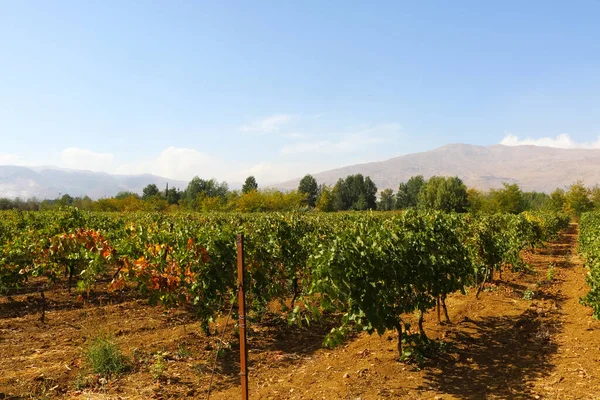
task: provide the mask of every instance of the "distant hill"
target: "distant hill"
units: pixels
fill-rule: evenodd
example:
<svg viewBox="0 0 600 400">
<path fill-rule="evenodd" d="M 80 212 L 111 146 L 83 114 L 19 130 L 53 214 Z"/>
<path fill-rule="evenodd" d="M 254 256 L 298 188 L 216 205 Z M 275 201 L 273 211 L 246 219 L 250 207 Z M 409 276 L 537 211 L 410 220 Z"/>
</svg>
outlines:
<svg viewBox="0 0 600 400">
<path fill-rule="evenodd" d="M 105 173 L 77 170 L 68 170 L 50 167 L 36 167 L 4 166 L 0 165 L 0 197 L 14 198 L 19 197 L 23 199 L 35 197 L 39 199 L 54 199 L 61 195 L 68 194 L 74 197 L 86 195 L 94 199 L 116 195 L 119 191 L 131 191 L 141 194 L 142 190 L 146 185 L 154 183 L 161 189 L 165 188 L 168 181 L 169 187 L 177 187 L 183 190 L 187 187 L 188 182 L 173 180 L 149 174 L 139 175 L 114 175 Z"/>
<path fill-rule="evenodd" d="M 333 185 L 340 178 L 359 173 L 370 176 L 380 190 L 387 188 L 397 189 L 399 183 L 407 180 L 413 175 L 422 175 L 426 178 L 436 175 L 459 176 L 468 187 L 487 189 L 500 187 L 502 182 L 517 183 L 526 191 L 532 190 L 550 192 L 558 187 L 563 188 L 580 179 L 587 185 L 592 186 L 600 183 L 600 150 L 578 149 L 564 149 L 536 146 L 506 146 L 502 145 L 478 146 L 463 144 L 451 144 L 430 151 L 399 156 L 385 161 L 354 165 L 314 174 L 319 184 L 323 183 Z M 301 176 L 297 179 L 281 183 L 275 186 L 284 189 L 292 189 L 297 188 Z"/>
</svg>

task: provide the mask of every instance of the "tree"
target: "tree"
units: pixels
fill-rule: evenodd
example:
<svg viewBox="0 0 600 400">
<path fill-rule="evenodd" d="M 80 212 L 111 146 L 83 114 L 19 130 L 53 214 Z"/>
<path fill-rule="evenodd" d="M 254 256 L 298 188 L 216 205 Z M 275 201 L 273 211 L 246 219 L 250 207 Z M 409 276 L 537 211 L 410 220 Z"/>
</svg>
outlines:
<svg viewBox="0 0 600 400">
<path fill-rule="evenodd" d="M 136 193 L 129 191 L 122 191 L 116 194 L 115 196 L 115 200 L 116 199 L 122 200 L 127 198 L 130 197 L 140 198 L 140 196 Z"/>
<path fill-rule="evenodd" d="M 186 200 L 186 205 L 190 208 L 195 208 L 195 205 L 198 194 L 202 192 L 204 185 L 204 180 L 195 175 L 188 184 L 187 188 L 186 188 L 184 196 Z"/>
<path fill-rule="evenodd" d="M 291 211 L 301 209 L 306 203 L 306 194 L 293 190 L 285 193 L 275 189 L 266 189 L 262 190 L 253 190 L 247 193 L 243 193 L 236 201 L 235 206 L 236 211 L 243 212 L 280 211 Z"/>
<path fill-rule="evenodd" d="M 533 191 L 531 192 L 523 192 L 524 210 L 541 210 L 546 208 L 549 201 L 550 201 L 550 196 L 546 193 Z"/>
<path fill-rule="evenodd" d="M 509 184 L 505 182 L 503 183 L 504 189 L 493 189 L 490 191 L 492 199 L 498 204 L 499 212 L 517 214 L 525 210 L 525 203 L 522 192 L 517 184 Z"/>
<path fill-rule="evenodd" d="M 316 202 L 316 208 L 320 211 L 324 212 L 328 212 L 335 211 L 334 204 L 334 196 L 331 187 L 324 185 L 322 185 L 319 190 L 319 195 Z"/>
<path fill-rule="evenodd" d="M 199 207 L 198 199 L 206 197 L 212 198 L 213 197 L 219 197 L 222 199 L 226 198 L 229 190 L 226 182 L 219 183 L 215 179 L 205 180 L 195 176 L 189 183 L 184 193 L 179 196 L 181 198 L 185 198 L 185 204 L 188 208 L 195 209 Z"/>
<path fill-rule="evenodd" d="M 378 210 L 385 211 L 389 211 L 394 209 L 395 207 L 395 197 L 393 191 L 394 190 L 387 188 L 389 189 L 385 189 L 381 192 L 379 201 L 377 207 Z"/>
<path fill-rule="evenodd" d="M 594 205 L 594 207 L 596 210 L 600 208 L 600 187 L 596 184 L 590 191 L 590 199 Z"/>
<path fill-rule="evenodd" d="M 550 194 L 550 198 L 547 204 L 547 208 L 551 211 L 556 212 L 560 212 L 564 210 L 566 201 L 565 196 L 565 190 L 558 188 Z"/>
<path fill-rule="evenodd" d="M 6 198 L 0 198 L 0 210 L 8 210 L 13 209 L 14 205 L 14 204 L 10 199 Z"/>
<path fill-rule="evenodd" d="M 469 188 L 467 191 L 467 198 L 469 206 L 469 212 L 475 213 L 484 211 L 486 200 L 484 194 L 480 191 L 474 188 Z"/>
<path fill-rule="evenodd" d="M 368 175 L 364 180 L 364 184 L 362 192 L 364 194 L 366 205 L 366 209 L 377 209 L 377 188 L 375 184 Z"/>
<path fill-rule="evenodd" d="M 242 193 L 246 194 L 247 193 L 258 190 L 258 185 L 256 180 L 254 176 L 249 176 L 245 181 L 242 187 Z"/>
<path fill-rule="evenodd" d="M 418 199 L 419 194 L 422 188 L 425 184 L 425 181 L 422 175 L 421 175 L 411 177 L 406 183 L 400 183 L 396 197 L 396 208 L 400 209 L 404 209 L 412 207 L 417 207 Z"/>
<path fill-rule="evenodd" d="M 65 206 L 72 205 L 74 200 L 74 198 L 68 194 L 64 194 L 60 199 L 58 202 L 61 206 Z"/>
<path fill-rule="evenodd" d="M 373 181 L 368 177 L 364 178 L 362 174 L 348 175 L 345 180 L 340 178 L 334 187 L 332 192 L 334 199 L 334 208 L 337 210 L 358 210 L 375 209 L 377 206 L 377 197 L 376 199 L 377 188 Z"/>
<path fill-rule="evenodd" d="M 182 196 L 182 192 L 178 189 L 173 187 L 174 188 L 168 188 L 166 192 L 166 199 L 169 204 L 178 204 L 178 203 Z"/>
<path fill-rule="evenodd" d="M 332 190 L 333 202 L 333 208 L 337 211 L 348 210 L 351 204 L 351 200 L 350 195 L 346 187 L 345 180 L 340 177 L 337 182 L 334 186 Z"/>
<path fill-rule="evenodd" d="M 585 187 L 581 181 L 578 181 L 570 187 L 565 196 L 565 202 L 564 207 L 566 212 L 579 216 L 584 212 L 593 210 L 593 204 L 590 198 L 590 190 Z"/>
<path fill-rule="evenodd" d="M 156 184 L 148 184 L 143 190 L 142 200 L 147 200 L 153 197 L 158 195 L 160 191 L 159 190 Z"/>
<path fill-rule="evenodd" d="M 419 207 L 426 209 L 434 209 L 448 212 L 452 211 L 459 212 L 465 212 L 468 206 L 467 189 L 463 182 L 457 177 L 452 177 L 432 176 L 422 188 L 419 195 L 418 203 Z"/>
<path fill-rule="evenodd" d="M 319 188 L 317 182 L 313 176 L 308 174 L 302 178 L 299 184 L 298 191 L 307 195 L 307 202 L 310 207 L 315 207 L 318 195 Z"/>
</svg>

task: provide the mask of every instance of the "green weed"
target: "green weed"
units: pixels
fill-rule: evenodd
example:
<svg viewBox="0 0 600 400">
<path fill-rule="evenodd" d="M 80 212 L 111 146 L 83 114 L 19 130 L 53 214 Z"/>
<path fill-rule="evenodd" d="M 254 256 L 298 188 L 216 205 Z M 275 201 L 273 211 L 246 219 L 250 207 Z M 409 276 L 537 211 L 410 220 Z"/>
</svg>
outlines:
<svg viewBox="0 0 600 400">
<path fill-rule="evenodd" d="M 118 375 L 128 370 L 130 366 L 127 357 L 121 351 L 111 336 L 105 335 L 100 335 L 91 339 L 85 352 L 85 360 L 93 372 L 105 378 Z"/>
</svg>

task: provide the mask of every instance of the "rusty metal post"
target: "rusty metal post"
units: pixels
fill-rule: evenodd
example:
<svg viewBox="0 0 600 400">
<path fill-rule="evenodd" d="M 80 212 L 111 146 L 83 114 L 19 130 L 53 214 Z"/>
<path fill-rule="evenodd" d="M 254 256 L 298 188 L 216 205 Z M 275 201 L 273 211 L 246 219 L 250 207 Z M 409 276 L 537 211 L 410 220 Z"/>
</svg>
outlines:
<svg viewBox="0 0 600 400">
<path fill-rule="evenodd" d="M 244 238 L 243 234 L 237 234 L 237 254 L 238 276 L 238 293 L 239 315 L 239 330 L 240 352 L 240 371 L 242 395 L 242 400 L 248 400 L 248 378 L 247 355 L 246 319 L 244 284 L 245 267 L 244 266 Z"/>
</svg>

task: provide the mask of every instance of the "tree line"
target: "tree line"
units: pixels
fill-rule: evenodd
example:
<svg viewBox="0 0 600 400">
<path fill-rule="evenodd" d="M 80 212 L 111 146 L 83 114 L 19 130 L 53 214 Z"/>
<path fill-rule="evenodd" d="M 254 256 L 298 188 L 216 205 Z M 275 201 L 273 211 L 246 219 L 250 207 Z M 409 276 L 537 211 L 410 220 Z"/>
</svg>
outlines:
<svg viewBox="0 0 600 400">
<path fill-rule="evenodd" d="M 226 182 L 220 182 L 214 179 L 205 180 L 197 176 L 192 179 L 184 190 L 167 186 L 163 190 L 153 183 L 144 187 L 141 194 L 125 191 L 111 197 L 94 200 L 86 196 L 74 197 L 67 194 L 52 200 L 27 200 L 0 198 L 0 210 L 15 209 L 28 211 L 56 209 L 65 206 L 75 206 L 83 210 L 128 212 L 133 211 L 174 211 L 181 210 L 205 212 L 219 211 L 244 212 L 283 211 L 304 211 L 315 210 L 325 212 L 375 210 L 386 211 L 403 210 L 411 208 L 460 212 L 493 213 L 500 212 L 516 214 L 528 210 L 562 211 L 574 215 L 600 208 L 600 187 L 589 188 L 577 181 L 567 189 L 557 189 L 550 194 L 533 191 L 524 193 L 516 183 L 504 183 L 501 188 L 485 191 L 469 188 L 457 177 L 435 176 L 425 179 L 422 175 L 414 176 L 399 185 L 396 191 L 387 188 L 378 193 L 378 188 L 370 177 L 357 174 L 341 178 L 332 186 L 321 184 L 310 174 L 302 178 L 296 190 L 284 191 L 271 188 L 260 189 L 255 176 L 248 176 L 240 190 L 230 190 Z"/>
</svg>

